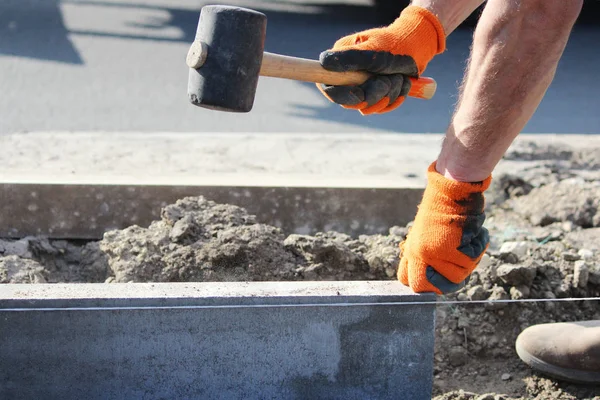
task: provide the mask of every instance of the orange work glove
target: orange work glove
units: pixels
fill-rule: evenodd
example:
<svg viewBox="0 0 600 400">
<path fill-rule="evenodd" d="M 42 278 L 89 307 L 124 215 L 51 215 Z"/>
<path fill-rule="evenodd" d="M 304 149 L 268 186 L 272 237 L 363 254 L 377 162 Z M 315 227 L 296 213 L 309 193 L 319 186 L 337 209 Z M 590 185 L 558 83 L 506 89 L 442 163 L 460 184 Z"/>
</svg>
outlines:
<svg viewBox="0 0 600 400">
<path fill-rule="evenodd" d="M 470 183 L 451 180 L 436 171 L 434 161 L 427 170 L 427 184 L 414 221 L 408 232 L 406 239 L 400 244 L 401 258 L 397 278 L 416 292 L 433 292 L 440 294 L 454 292 L 465 286 L 467 279 L 478 264 L 489 245 L 489 232 L 482 226 L 485 220 L 483 192 L 488 188 L 491 182 L 491 176 L 480 182 Z"/>
<path fill-rule="evenodd" d="M 426 9 L 416 6 L 407 6 L 392 24 L 386 27 L 367 30 L 341 38 L 334 45 L 332 49 L 322 52 L 320 56 L 320 63 L 326 69 L 338 72 L 364 70 L 375 75 L 359 86 L 332 86 L 316 84 L 320 91 L 331 101 L 345 108 L 358 110 L 363 115 L 389 112 L 402 104 L 411 87 L 410 80 L 404 77 L 419 77 L 433 57 L 445 50 L 446 36 L 442 25 L 436 16 Z"/>
</svg>

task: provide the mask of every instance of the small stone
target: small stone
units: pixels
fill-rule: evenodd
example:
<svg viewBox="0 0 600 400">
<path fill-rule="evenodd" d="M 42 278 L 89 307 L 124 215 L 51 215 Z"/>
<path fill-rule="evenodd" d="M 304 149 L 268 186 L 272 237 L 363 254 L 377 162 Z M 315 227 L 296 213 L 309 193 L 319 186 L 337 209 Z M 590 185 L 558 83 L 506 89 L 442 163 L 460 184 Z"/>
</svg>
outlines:
<svg viewBox="0 0 600 400">
<path fill-rule="evenodd" d="M 21 258 L 15 255 L 12 255 L 4 257 L 0 257 L 0 284 L 9 284 L 22 283 L 26 284 L 45 283 L 47 282 L 46 278 L 47 272 L 39 263 L 33 260 Z"/>
<path fill-rule="evenodd" d="M 526 256 L 531 248 L 533 247 L 533 242 L 521 241 L 516 242 L 514 241 L 510 241 L 508 242 L 504 242 L 499 249 L 499 253 L 501 257 L 507 256 L 508 254 L 512 254 L 518 258 L 519 260 Z"/>
<path fill-rule="evenodd" d="M 392 278 L 396 276 L 396 269 L 391 267 L 389 267 L 385 269 L 385 273 L 388 278 Z"/>
<path fill-rule="evenodd" d="M 507 381 L 511 379 L 511 375 L 507 373 L 503 373 L 505 374 L 502 374 L 501 378 L 503 381 Z"/>
<path fill-rule="evenodd" d="M 549 241 L 543 245 L 543 249 L 544 248 L 556 254 L 562 254 L 565 250 L 566 246 L 563 242 L 559 241 Z"/>
<path fill-rule="evenodd" d="M 557 298 L 566 298 L 571 296 L 571 291 L 573 284 L 573 274 L 567 274 L 563 279 L 561 283 L 554 291 L 556 295 Z"/>
<path fill-rule="evenodd" d="M 588 261 L 592 259 L 594 255 L 593 251 L 586 249 L 580 249 L 578 252 L 579 257 L 585 261 Z"/>
<path fill-rule="evenodd" d="M 572 221 L 568 220 L 569 221 L 565 221 L 561 224 L 561 228 L 566 232 L 570 232 L 574 230 L 575 225 Z"/>
<path fill-rule="evenodd" d="M 192 215 L 187 215 L 175 222 L 171 231 L 169 234 L 170 239 L 174 242 L 184 243 L 185 242 L 192 242 L 197 238 L 199 229 L 197 225 L 195 225 Z"/>
<path fill-rule="evenodd" d="M 490 296 L 489 295 L 488 300 L 492 302 L 500 300 L 509 300 L 509 296 L 506 292 L 503 287 L 499 286 L 494 286 L 496 287 L 492 288 Z M 502 302 L 495 303 L 485 304 L 485 308 L 492 310 L 498 310 L 506 307 L 508 303 Z"/>
<path fill-rule="evenodd" d="M 537 213 L 531 214 L 529 219 L 530 219 L 531 224 L 535 226 L 546 226 L 551 224 L 556 221 L 556 219 L 547 213 L 541 212 L 542 213 Z"/>
<path fill-rule="evenodd" d="M 457 347 L 452 347 L 449 351 L 448 356 L 448 360 L 451 365 L 455 367 L 462 366 L 467 362 L 468 358 L 468 354 L 465 348 L 459 346 L 455 346 Z"/>
<path fill-rule="evenodd" d="M 522 285 L 515 287 L 516 286 L 511 287 L 510 292 L 510 297 L 515 300 L 528 298 L 530 294 L 530 288 L 527 286 Z"/>
<path fill-rule="evenodd" d="M 580 258 L 579 254 L 578 254 L 571 252 L 564 252 L 562 255 L 564 260 L 569 261 L 578 261 Z"/>
<path fill-rule="evenodd" d="M 480 270 L 484 270 L 490 267 L 491 263 L 492 263 L 491 258 L 486 252 L 482 257 L 478 265 L 478 269 Z"/>
<path fill-rule="evenodd" d="M 537 272 L 536 268 L 532 266 L 530 267 L 522 265 L 504 264 L 498 267 L 496 271 L 496 276 L 500 279 L 505 283 L 514 286 L 531 286 L 535 277 Z"/>
<path fill-rule="evenodd" d="M 475 400 L 495 400 L 495 396 L 492 394 L 483 394 L 475 398 Z"/>
<path fill-rule="evenodd" d="M 29 259 L 33 257 L 30 250 L 30 241 L 27 237 L 16 241 L 10 241 L 0 240 L 0 248 L 4 256 L 8 256 L 12 255 L 17 256 L 21 258 L 25 258 Z"/>
<path fill-rule="evenodd" d="M 573 280 L 574 286 L 579 288 L 583 288 L 587 287 L 589 279 L 589 269 L 585 261 L 582 260 L 575 262 L 574 269 L 574 273 Z"/>
<path fill-rule="evenodd" d="M 459 293 L 457 296 L 457 300 L 462 301 L 467 301 L 469 300 L 468 296 L 464 293 Z"/>
<path fill-rule="evenodd" d="M 468 298 L 473 301 L 484 300 L 486 297 L 486 292 L 482 285 L 477 285 L 468 289 L 467 294 Z"/>
<path fill-rule="evenodd" d="M 509 264 L 517 264 L 519 261 L 519 259 L 515 254 L 511 253 L 506 253 L 498 256 L 502 259 L 501 260 Z"/>
</svg>

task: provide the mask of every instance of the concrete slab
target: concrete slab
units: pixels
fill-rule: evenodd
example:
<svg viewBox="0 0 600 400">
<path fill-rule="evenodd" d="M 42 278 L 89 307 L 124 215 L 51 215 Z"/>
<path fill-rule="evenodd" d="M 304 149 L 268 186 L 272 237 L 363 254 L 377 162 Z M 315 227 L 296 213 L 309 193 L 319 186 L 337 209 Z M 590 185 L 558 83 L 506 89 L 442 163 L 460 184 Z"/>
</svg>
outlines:
<svg viewBox="0 0 600 400">
<path fill-rule="evenodd" d="M 160 219 L 160 211 L 162 207 L 186 196 L 203 196 L 218 203 L 239 205 L 256 216 L 258 221 L 279 227 L 286 233 L 310 234 L 319 231 L 335 230 L 352 235 L 381 233 L 386 234 L 392 225 L 405 225 L 413 219 L 422 194 L 422 188 L 338 188 L 279 186 L 243 186 L 238 181 L 238 186 L 182 185 L 173 184 L 161 185 L 68 184 L 25 183 L 15 184 L 0 184 L 0 237 L 17 238 L 33 235 L 43 235 L 53 238 L 101 239 L 104 232 L 113 229 L 122 229 L 132 225 L 147 227 L 152 221 Z"/>
<path fill-rule="evenodd" d="M 265 134 L 257 133 L 237 134 L 185 133 L 36 132 L 0 135 L 0 165 L 4 166 L 0 172 L 0 236 L 19 238 L 30 235 L 45 235 L 55 238 L 99 239 L 106 230 L 124 228 L 134 224 L 145 226 L 159 217 L 160 208 L 184 196 L 201 195 L 220 203 L 230 203 L 246 208 L 262 222 L 280 227 L 287 233 L 311 234 L 317 231 L 338 230 L 352 235 L 384 233 L 393 225 L 405 225 L 413 219 L 424 188 L 426 166 L 437 157 L 443 135 L 377 134 Z M 574 147 L 600 146 L 600 137 L 587 135 L 521 135 L 515 143 L 532 140 L 539 144 L 567 144 Z M 502 160 L 495 173 L 518 171 L 531 163 Z"/>
<path fill-rule="evenodd" d="M 428 294 L 414 294 L 397 281 L 373 282 L 287 282 L 132 284 L 8 285 L 0 293 L 0 334 L 5 345 L 0 348 L 0 398 L 21 399 L 179 399 L 202 398 L 238 399 L 430 399 L 432 390 L 435 296 Z"/>
</svg>

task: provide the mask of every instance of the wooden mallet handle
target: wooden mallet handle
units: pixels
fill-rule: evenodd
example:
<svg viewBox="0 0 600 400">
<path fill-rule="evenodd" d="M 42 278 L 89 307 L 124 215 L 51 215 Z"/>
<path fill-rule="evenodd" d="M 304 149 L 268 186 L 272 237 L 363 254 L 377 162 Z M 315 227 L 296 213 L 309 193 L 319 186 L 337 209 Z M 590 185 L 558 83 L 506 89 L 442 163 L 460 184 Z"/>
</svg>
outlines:
<svg viewBox="0 0 600 400">
<path fill-rule="evenodd" d="M 260 76 L 264 76 L 296 80 L 336 86 L 358 85 L 363 83 L 372 75 L 366 72 L 335 72 L 324 69 L 318 61 L 307 59 L 287 56 L 264 52 L 260 72 Z M 410 78 L 412 85 L 408 96 L 416 98 L 427 99 L 431 99 L 435 93 L 438 84 L 432 78 L 422 77 L 420 78 Z M 189 67 L 195 69 L 200 68 L 206 59 L 208 50 L 206 44 L 196 41 L 192 43 L 188 53 L 186 62 Z"/>
<path fill-rule="evenodd" d="M 335 86 L 342 86 L 359 85 L 365 82 L 372 75 L 368 73 L 359 71 L 353 72 L 336 72 L 327 70 L 322 67 L 318 61 L 308 59 L 286 56 L 264 52 L 260 71 L 260 75 L 272 77 L 292 79 L 302 81 L 325 84 Z M 412 97 L 424 99 L 431 99 L 435 93 L 437 86 L 436 82 L 431 78 L 422 77 L 418 79 L 410 78 L 412 84 L 411 89 L 408 95 Z"/>
</svg>

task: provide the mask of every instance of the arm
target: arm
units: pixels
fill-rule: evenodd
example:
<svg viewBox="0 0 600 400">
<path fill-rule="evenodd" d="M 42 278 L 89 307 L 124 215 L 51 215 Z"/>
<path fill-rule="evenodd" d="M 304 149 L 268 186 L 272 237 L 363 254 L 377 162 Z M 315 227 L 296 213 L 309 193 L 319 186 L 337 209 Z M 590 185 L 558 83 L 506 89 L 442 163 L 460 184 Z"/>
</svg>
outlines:
<svg viewBox="0 0 600 400">
<path fill-rule="evenodd" d="M 466 18 L 484 2 L 484 0 L 412 0 L 411 5 L 419 6 L 428 10 L 438 17 L 444 28 L 446 36 L 450 35 Z"/>
<path fill-rule="evenodd" d="M 449 127 L 438 159 L 437 170 L 447 177 L 462 181 L 479 181 L 490 175 L 514 139 L 534 114 L 553 78 L 560 58 L 566 45 L 569 35 L 582 7 L 583 0 L 526 0 L 518 1 L 490 0 L 486 6 L 475 32 L 471 57 L 461 90 L 459 104 Z"/>
<path fill-rule="evenodd" d="M 489 243 L 489 236 L 485 227 L 484 194 L 491 181 L 491 173 L 514 139 L 534 113 L 552 80 L 572 28 L 581 9 L 583 0 L 489 0 L 476 29 L 469 63 L 462 87 L 458 106 L 446 134 L 439 157 L 427 170 L 428 182 L 413 225 L 401 247 L 402 255 L 398 272 L 399 280 L 417 292 L 431 291 L 441 294 L 455 291 L 464 286 L 466 279 L 477 266 Z"/>
</svg>

